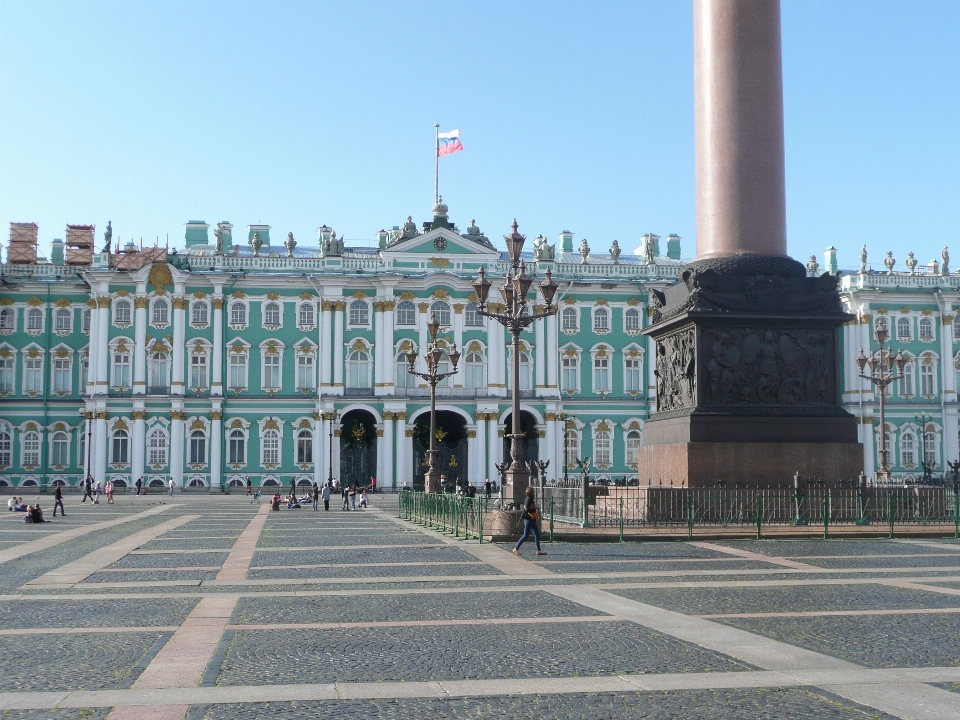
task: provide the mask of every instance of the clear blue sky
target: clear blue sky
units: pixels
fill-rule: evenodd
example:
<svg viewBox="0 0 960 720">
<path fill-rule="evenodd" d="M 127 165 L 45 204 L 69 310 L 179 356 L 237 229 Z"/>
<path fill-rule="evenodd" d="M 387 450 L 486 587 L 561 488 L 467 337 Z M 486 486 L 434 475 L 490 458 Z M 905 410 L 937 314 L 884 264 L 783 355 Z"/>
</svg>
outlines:
<svg viewBox="0 0 960 720">
<path fill-rule="evenodd" d="M 292 230 L 301 243 L 316 243 L 316 227 L 325 223 L 349 239 L 373 240 L 374 232 L 405 220 L 428 221 L 433 198 L 434 124 L 460 129 L 466 151 L 441 159 L 441 191 L 461 229 L 473 218 L 492 239 L 502 236 L 515 216 L 528 237 L 569 229 L 603 252 L 615 238 L 630 251 L 644 232 L 682 234 L 684 256 L 693 256 L 695 243 L 691 0 L 608 2 L 400 2 L 72 2 L 0 0 L 0 220 L 5 238 L 9 221 L 37 221 L 44 247 L 70 223 L 96 223 L 99 237 L 110 219 L 117 239 L 166 237 L 181 245 L 185 220 L 269 223 L 280 238 Z M 789 249 L 800 260 L 834 244 L 843 267 L 853 267 L 864 242 L 875 265 L 889 248 L 900 261 L 913 249 L 922 262 L 937 257 L 943 244 L 953 245 L 954 266 L 960 266 L 960 6 L 957 0 L 783 0 L 783 21 Z"/>
</svg>

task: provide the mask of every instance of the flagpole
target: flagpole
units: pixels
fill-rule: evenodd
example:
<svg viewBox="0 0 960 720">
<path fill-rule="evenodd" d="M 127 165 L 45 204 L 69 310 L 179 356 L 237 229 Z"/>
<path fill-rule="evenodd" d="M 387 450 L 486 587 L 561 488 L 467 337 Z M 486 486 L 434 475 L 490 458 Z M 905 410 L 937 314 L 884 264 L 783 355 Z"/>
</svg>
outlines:
<svg viewBox="0 0 960 720">
<path fill-rule="evenodd" d="M 439 124 L 435 124 L 436 140 L 435 165 L 435 204 L 439 202 L 439 192 L 438 188 L 439 182 Z"/>
</svg>

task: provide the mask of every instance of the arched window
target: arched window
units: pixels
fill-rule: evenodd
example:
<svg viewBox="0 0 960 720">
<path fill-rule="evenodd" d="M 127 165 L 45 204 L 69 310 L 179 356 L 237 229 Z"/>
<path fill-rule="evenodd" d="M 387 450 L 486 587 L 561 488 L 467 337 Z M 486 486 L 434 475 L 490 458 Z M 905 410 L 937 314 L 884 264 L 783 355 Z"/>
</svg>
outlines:
<svg viewBox="0 0 960 720">
<path fill-rule="evenodd" d="M 923 450 L 924 462 L 929 464 L 936 465 L 937 463 L 937 452 L 936 433 L 929 429 L 923 433 Z"/>
<path fill-rule="evenodd" d="M 932 319 L 928 317 L 924 317 L 919 320 L 919 338 L 922 340 L 934 340 L 933 324 Z"/>
<path fill-rule="evenodd" d="M 8 429 L 5 428 L 0 431 L 0 467 L 8 467 L 12 465 L 12 439 L 11 434 Z"/>
<path fill-rule="evenodd" d="M 167 394 L 168 390 L 168 379 L 169 357 L 167 352 L 158 350 L 151 353 L 150 362 L 150 380 L 149 385 L 151 394 Z"/>
<path fill-rule="evenodd" d="M 299 313 L 298 318 L 300 326 L 313 326 L 315 323 L 314 316 L 315 318 L 315 310 L 313 302 L 304 302 L 299 305 Z"/>
<path fill-rule="evenodd" d="M 149 434 L 148 464 L 152 466 L 163 466 L 167 464 L 167 436 L 165 431 L 161 428 L 156 428 Z"/>
<path fill-rule="evenodd" d="M 297 445 L 296 449 L 297 459 L 297 464 L 313 464 L 313 443 L 312 432 L 308 429 L 303 429 L 298 432 L 297 437 Z"/>
<path fill-rule="evenodd" d="M 920 366 L 920 395 L 928 397 L 932 397 L 936 392 L 934 370 L 934 365 L 930 362 L 923 362 Z"/>
<path fill-rule="evenodd" d="M 641 435 L 639 431 L 633 430 L 627 432 L 626 437 L 626 464 L 630 467 L 636 469 L 638 464 L 639 449 L 641 445 Z"/>
<path fill-rule="evenodd" d="M 624 391 L 632 393 L 640 392 L 641 388 L 641 362 L 640 358 L 633 358 L 627 357 L 625 361 Z"/>
<path fill-rule="evenodd" d="M 899 383 L 900 387 L 900 394 L 903 396 L 909 397 L 914 395 L 914 382 L 915 366 L 913 362 L 909 362 L 905 364 Z"/>
<path fill-rule="evenodd" d="M 230 324 L 237 326 L 245 326 L 247 323 L 247 309 L 245 303 L 240 301 L 236 301 L 230 304 Z"/>
<path fill-rule="evenodd" d="M 85 334 L 90 332 L 92 312 L 91 308 L 87 308 L 83 310 L 82 317 L 82 330 Z"/>
<path fill-rule="evenodd" d="M 577 331 L 578 325 L 578 312 L 576 308 L 572 307 L 565 307 L 562 313 L 562 329 L 569 331 Z"/>
<path fill-rule="evenodd" d="M 888 330 L 888 322 L 886 316 L 878 316 L 875 321 L 875 330 L 876 332 Z"/>
<path fill-rule="evenodd" d="M 953 336 L 955 341 L 960 339 L 960 311 L 954 316 L 953 323 Z"/>
<path fill-rule="evenodd" d="M 208 324 L 208 304 L 204 301 L 195 301 L 192 306 L 192 315 L 191 320 L 192 324 L 204 326 Z"/>
<path fill-rule="evenodd" d="M 907 432 L 902 435 L 900 440 L 901 458 L 901 465 L 905 467 L 910 467 L 916 465 L 915 444 L 915 436 L 911 433 Z"/>
<path fill-rule="evenodd" d="M 349 324 L 353 326 L 359 325 L 364 326 L 369 324 L 369 307 L 365 300 L 359 299 L 354 299 L 349 306 Z"/>
<path fill-rule="evenodd" d="M 228 460 L 229 464 L 242 465 L 246 463 L 246 439 L 243 429 L 232 429 L 229 435 Z"/>
<path fill-rule="evenodd" d="M 113 358 L 113 387 L 124 389 L 131 387 L 131 354 L 126 351 L 115 351 Z"/>
<path fill-rule="evenodd" d="M 441 327 L 447 327 L 451 325 L 451 320 L 450 305 L 446 302 L 441 300 L 433 302 L 430 308 L 431 315 L 435 315 L 437 321 Z"/>
<path fill-rule="evenodd" d="M 566 461 L 567 469 L 570 470 L 576 467 L 577 461 L 580 457 L 580 431 L 576 428 L 569 428 L 565 431 L 566 447 Z"/>
<path fill-rule="evenodd" d="M 486 377 L 486 365 L 482 354 L 478 352 L 469 352 L 465 358 L 465 387 L 469 389 L 480 389 L 485 388 L 487 384 Z"/>
<path fill-rule="evenodd" d="M 129 324 L 131 321 L 131 305 L 129 300 L 117 300 L 114 306 L 114 322 L 117 324 Z"/>
<path fill-rule="evenodd" d="M 0 330 L 14 330 L 14 312 L 12 308 L 0 308 Z"/>
<path fill-rule="evenodd" d="M 66 308 L 59 308 L 55 314 L 55 330 L 59 332 L 71 332 L 71 311 Z"/>
<path fill-rule="evenodd" d="M 365 388 L 370 387 L 370 357 L 368 353 L 362 350 L 354 350 L 349 354 L 347 362 L 347 388 Z"/>
<path fill-rule="evenodd" d="M 263 433 L 262 442 L 262 452 L 261 465 L 279 465 L 279 459 L 280 438 L 277 430 L 269 429 Z"/>
<path fill-rule="evenodd" d="M 562 391 L 575 392 L 579 391 L 579 357 L 575 355 L 563 355 L 562 360 L 561 387 Z"/>
<path fill-rule="evenodd" d="M 197 465 L 205 465 L 207 454 L 207 439 L 206 434 L 202 429 L 197 429 L 190 432 L 189 459 L 189 463 Z"/>
<path fill-rule="evenodd" d="M 611 453 L 612 447 L 612 440 L 610 431 L 596 431 L 594 437 L 594 453 L 593 464 L 598 467 L 604 467 L 612 465 Z"/>
<path fill-rule="evenodd" d="M 21 441 L 23 466 L 38 466 L 40 463 L 40 437 L 38 433 L 34 431 L 29 431 L 22 434 Z"/>
<path fill-rule="evenodd" d="M 412 301 L 400 301 L 396 307 L 396 325 L 414 325 L 416 321 L 416 307 Z"/>
<path fill-rule="evenodd" d="M 911 320 L 907 317 L 900 317 L 897 321 L 897 339 L 903 341 L 909 341 L 911 338 Z"/>
<path fill-rule="evenodd" d="M 122 429 L 115 430 L 112 437 L 111 460 L 112 463 L 126 465 L 129 461 L 129 437 L 127 431 Z"/>
<path fill-rule="evenodd" d="M 593 321 L 593 327 L 594 331 L 604 331 L 609 330 L 609 311 L 604 307 L 599 307 L 594 310 Z"/>
<path fill-rule="evenodd" d="M 466 305 L 464 319 L 464 323 L 466 327 L 483 327 L 483 317 L 477 313 L 477 305 L 475 302 L 471 302 Z"/>
<path fill-rule="evenodd" d="M 13 357 L 7 357 L 5 358 L 0 358 L 0 393 L 9 393 L 14 391 L 15 361 Z"/>
<path fill-rule="evenodd" d="M 33 330 L 38 331 L 43 329 L 43 312 L 38 308 L 30 308 L 27 313 L 27 330 Z"/>
<path fill-rule="evenodd" d="M 280 326 L 280 305 L 276 302 L 268 302 L 263 307 L 263 321 L 264 325 Z"/>
<path fill-rule="evenodd" d="M 157 325 L 165 325 L 169 323 L 169 307 L 167 301 L 161 298 L 154 301 L 152 316 L 152 324 Z"/>
<path fill-rule="evenodd" d="M 405 353 L 402 352 L 396 356 L 396 386 L 402 388 L 411 388 L 416 387 L 417 381 L 417 377 L 409 373 L 409 367 Z"/>
<path fill-rule="evenodd" d="M 51 450 L 52 458 L 51 465 L 59 467 L 65 467 L 69 465 L 69 439 L 66 432 L 58 431 L 53 434 L 52 439 L 52 446 Z"/>
<path fill-rule="evenodd" d="M 640 331 L 640 314 L 638 309 L 630 307 L 625 312 L 625 329 L 628 331 Z"/>
<path fill-rule="evenodd" d="M 520 356 L 520 391 L 530 391 L 533 387 L 533 364 L 531 356 L 526 351 L 521 351 Z M 508 387 L 512 387 L 512 371 L 508 370 L 507 377 L 508 383 Z M 512 368 L 512 359 L 509 368 Z"/>
<path fill-rule="evenodd" d="M 609 357 L 597 355 L 593 360 L 594 372 L 594 378 L 593 388 L 594 392 L 610 392 L 610 366 Z"/>
</svg>

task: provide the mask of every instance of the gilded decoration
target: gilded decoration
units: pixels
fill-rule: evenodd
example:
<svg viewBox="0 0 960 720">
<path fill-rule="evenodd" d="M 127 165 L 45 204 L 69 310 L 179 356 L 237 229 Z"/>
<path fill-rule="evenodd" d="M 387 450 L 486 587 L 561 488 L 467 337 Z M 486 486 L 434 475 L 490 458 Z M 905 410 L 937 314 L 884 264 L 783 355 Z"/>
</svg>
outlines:
<svg viewBox="0 0 960 720">
<path fill-rule="evenodd" d="M 173 285 L 173 278 L 170 267 L 167 263 L 154 263 L 151 267 L 148 277 L 148 283 L 156 288 L 161 288 L 169 285 Z"/>
<path fill-rule="evenodd" d="M 70 307 L 72 304 L 70 300 L 65 298 L 60 298 L 53 304 L 57 307 L 62 308 L 66 307 Z"/>
<path fill-rule="evenodd" d="M 638 306 L 640 303 L 639 299 L 635 297 L 632 297 L 628 299 L 627 304 L 631 306 Z"/>
<path fill-rule="evenodd" d="M 473 339 L 468 345 L 466 349 L 468 353 L 471 352 L 482 352 L 482 346 L 479 341 Z"/>
<path fill-rule="evenodd" d="M 26 353 L 28 358 L 36 358 L 41 356 L 41 355 L 40 351 L 35 348 L 32 348 Z"/>
<path fill-rule="evenodd" d="M 365 343 L 361 340 L 357 339 L 350 347 L 351 351 L 365 351 L 366 347 Z"/>
<path fill-rule="evenodd" d="M 313 299 L 314 296 L 309 292 L 305 291 L 299 296 L 301 300 L 305 300 L 309 301 L 309 300 Z"/>
<path fill-rule="evenodd" d="M 35 295 L 27 300 L 27 305 L 33 307 L 39 307 L 43 305 L 43 300 Z"/>
<path fill-rule="evenodd" d="M 931 316 L 933 313 L 932 309 L 926 308 L 921 311 L 922 316 Z"/>
<path fill-rule="evenodd" d="M 0 348 L 0 358 L 8 358 L 12 356 L 11 352 L 6 348 Z"/>
<path fill-rule="evenodd" d="M 113 430 L 127 430 L 128 428 L 127 424 L 121 419 L 116 421 L 113 425 Z"/>
<path fill-rule="evenodd" d="M 416 298 L 416 297 L 412 292 L 408 291 L 404 291 L 398 296 L 402 300 L 412 300 Z"/>
<path fill-rule="evenodd" d="M 453 307 L 454 312 L 456 315 L 460 315 L 463 313 L 465 306 L 461 304 L 454 304 Z"/>
<path fill-rule="evenodd" d="M 231 297 L 235 299 L 243 299 L 247 296 L 240 290 L 236 290 L 236 291 L 232 293 Z"/>
<path fill-rule="evenodd" d="M 275 292 L 268 292 L 266 295 L 266 299 L 271 301 L 275 301 L 279 300 L 279 295 Z"/>
<path fill-rule="evenodd" d="M 171 420 L 176 421 L 181 421 L 185 420 L 185 413 L 181 411 L 171 411 L 169 414 Z"/>
<path fill-rule="evenodd" d="M 235 419 L 231 422 L 230 427 L 232 429 L 242 429 L 243 425 L 242 421 L 238 419 Z"/>
<path fill-rule="evenodd" d="M 14 304 L 14 302 L 11 298 L 7 297 L 2 297 L 4 298 L 0 298 L 0 305 L 5 306 L 10 306 Z"/>
<path fill-rule="evenodd" d="M 279 428 L 277 421 L 272 418 L 266 421 L 264 425 L 264 429 L 267 430 L 273 429 L 274 430 L 278 430 Z"/>
<path fill-rule="evenodd" d="M 134 304 L 136 309 L 147 309 L 149 305 L 149 298 L 141 296 L 137 296 L 134 300 Z"/>
<path fill-rule="evenodd" d="M 595 305 L 601 306 L 605 306 L 609 305 L 609 303 L 606 299 L 601 297 L 596 300 L 595 301 Z"/>
<path fill-rule="evenodd" d="M 90 308 L 95 308 L 97 307 L 97 303 L 95 299 L 93 298 L 88 298 L 85 304 Z"/>
<path fill-rule="evenodd" d="M 430 257 L 430 263 L 437 268 L 444 269 L 450 265 L 451 263 L 449 259 L 440 257 Z"/>
<path fill-rule="evenodd" d="M 131 416 L 133 420 L 144 420 L 146 417 L 146 412 L 142 410 L 135 410 L 131 412 Z"/>
<path fill-rule="evenodd" d="M 63 348 L 61 348 L 56 351 L 56 358 L 64 358 L 69 357 L 69 351 Z M 117 348 L 119 351 L 120 347 L 118 344 Z"/>
<path fill-rule="evenodd" d="M 443 288 L 438 288 L 434 290 L 433 294 L 434 298 L 443 299 L 449 298 L 449 291 Z"/>
<path fill-rule="evenodd" d="M 174 309 L 185 310 L 188 306 L 188 300 L 183 297 L 173 297 L 173 305 Z"/>
<path fill-rule="evenodd" d="M 423 313 L 427 312 L 428 308 L 429 308 L 429 304 L 424 302 L 425 303 L 419 303 L 417 306 L 419 312 Z"/>
<path fill-rule="evenodd" d="M 244 353 L 245 348 L 241 343 L 236 343 L 230 347 L 231 353 L 238 354 Z"/>
<path fill-rule="evenodd" d="M 466 298 L 469 302 L 476 302 L 478 301 L 478 297 L 475 292 L 471 292 Z"/>
<path fill-rule="evenodd" d="M 202 291 L 198 290 L 193 293 L 193 297 L 196 299 L 205 299 L 206 297 L 206 293 Z"/>
<path fill-rule="evenodd" d="M 199 419 L 194 419 L 190 426 L 189 430 L 201 430 L 205 429 L 204 423 Z"/>
<path fill-rule="evenodd" d="M 212 411 L 210 415 L 211 419 L 215 421 L 218 421 L 222 419 L 223 415 L 222 411 Z"/>
<path fill-rule="evenodd" d="M 97 300 L 97 304 L 98 308 L 104 309 L 105 308 L 109 308 L 112 300 L 108 297 L 99 297 Z"/>
<path fill-rule="evenodd" d="M 367 293 L 362 290 L 357 290 L 351 294 L 351 297 L 355 299 L 365 299 L 371 297 Z"/>
<path fill-rule="evenodd" d="M 577 304 L 577 300 L 573 297 L 571 296 L 567 296 L 563 301 L 564 304 L 569 305 L 573 305 Z"/>
<path fill-rule="evenodd" d="M 213 308 L 217 310 L 222 310 L 224 305 L 224 300 L 220 297 L 215 297 L 213 300 Z"/>
</svg>

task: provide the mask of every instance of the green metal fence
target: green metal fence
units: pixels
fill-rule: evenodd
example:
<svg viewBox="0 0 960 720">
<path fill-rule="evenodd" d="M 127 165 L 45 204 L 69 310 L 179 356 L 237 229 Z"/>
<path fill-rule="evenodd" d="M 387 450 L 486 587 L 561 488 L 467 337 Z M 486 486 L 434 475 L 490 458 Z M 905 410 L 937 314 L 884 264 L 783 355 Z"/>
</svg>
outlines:
<svg viewBox="0 0 960 720">
<path fill-rule="evenodd" d="M 427 493 L 420 491 L 404 490 L 399 493 L 399 517 L 435 530 L 452 533 L 456 537 L 475 538 L 483 542 L 484 522 L 488 501 L 483 498 L 471 498 L 448 494 Z"/>
</svg>

